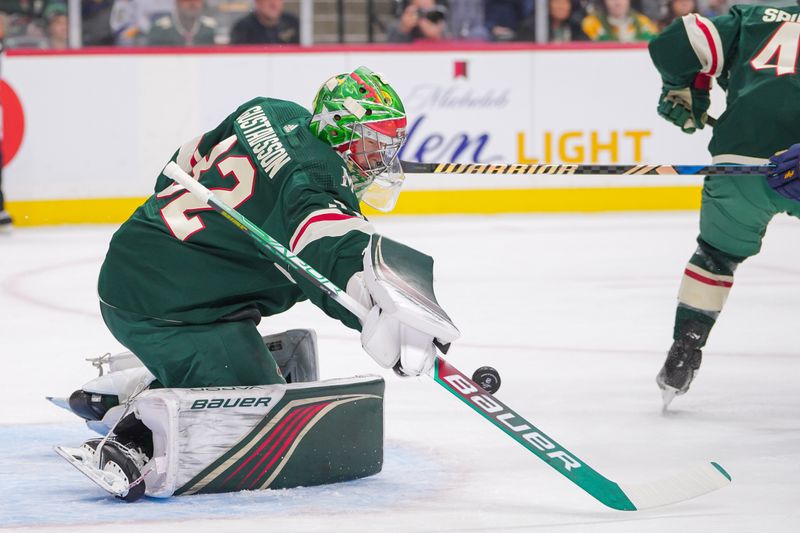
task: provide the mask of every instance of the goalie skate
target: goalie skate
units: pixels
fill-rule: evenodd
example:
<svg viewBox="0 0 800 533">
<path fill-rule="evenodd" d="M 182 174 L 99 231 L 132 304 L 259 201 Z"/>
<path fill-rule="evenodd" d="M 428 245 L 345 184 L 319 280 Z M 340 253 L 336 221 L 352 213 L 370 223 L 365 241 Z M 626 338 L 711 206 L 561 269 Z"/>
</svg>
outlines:
<svg viewBox="0 0 800 533">
<path fill-rule="evenodd" d="M 147 460 L 146 456 L 134 449 L 128 447 L 113 439 L 106 440 L 98 454 L 97 447 L 103 439 L 97 438 L 89 440 L 77 448 L 70 448 L 59 446 L 55 446 L 56 453 L 65 459 L 73 466 L 100 487 L 109 493 L 120 499 L 131 502 L 140 498 L 145 492 L 144 476 L 141 472 Z"/>
</svg>

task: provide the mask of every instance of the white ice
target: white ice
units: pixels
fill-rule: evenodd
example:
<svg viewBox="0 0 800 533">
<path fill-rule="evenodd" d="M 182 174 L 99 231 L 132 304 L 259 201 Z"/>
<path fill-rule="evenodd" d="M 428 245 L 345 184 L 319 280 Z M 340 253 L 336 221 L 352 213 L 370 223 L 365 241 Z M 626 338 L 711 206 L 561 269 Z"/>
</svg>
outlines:
<svg viewBox="0 0 800 533">
<path fill-rule="evenodd" d="M 698 499 L 655 510 L 625 513 L 605 508 L 427 378 L 400 379 L 376 366 L 361 350 L 357 336 L 307 304 L 261 323 L 264 333 L 295 327 L 313 327 L 320 333 L 322 377 L 375 373 L 386 377 L 386 451 L 384 472 L 369 479 L 323 487 L 140 501 L 131 505 L 112 500 L 52 452 L 53 444 L 76 445 L 90 434 L 76 417 L 45 402 L 45 395 L 66 396 L 95 374 L 84 358 L 122 349 L 104 327 L 97 308 L 95 282 L 113 227 L 101 226 L 17 229 L 0 241 L 0 527 L 65 532 L 350 531 L 455 532 L 470 531 L 637 532 L 800 532 L 800 326 L 800 223 L 782 216 L 771 223 L 761 254 L 742 264 L 725 310 L 707 343 L 701 372 L 687 395 L 675 399 L 672 412 L 662 417 L 655 377 L 669 347 L 676 294 L 683 269 L 695 246 L 696 212 L 627 214 L 377 218 L 378 231 L 435 256 L 438 298 L 464 334 L 447 359 L 466 373 L 487 363 L 499 369 L 504 383 L 497 396 L 605 476 L 617 482 L 638 483 L 666 477 L 688 465 L 716 460 L 733 475 L 732 485 Z"/>
</svg>

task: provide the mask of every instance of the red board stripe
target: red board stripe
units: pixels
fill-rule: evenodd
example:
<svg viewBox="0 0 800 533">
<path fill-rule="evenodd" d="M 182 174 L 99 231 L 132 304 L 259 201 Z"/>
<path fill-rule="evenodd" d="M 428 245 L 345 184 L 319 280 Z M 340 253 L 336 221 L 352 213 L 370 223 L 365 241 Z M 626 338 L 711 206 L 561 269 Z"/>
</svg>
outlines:
<svg viewBox="0 0 800 533">
<path fill-rule="evenodd" d="M 7 51 L 9 57 L 62 56 L 158 56 L 239 55 L 260 54 L 277 55 L 298 54 L 302 55 L 315 54 L 335 54 L 359 52 L 378 53 L 485 52 L 500 52 L 533 51 L 542 52 L 585 51 L 594 52 L 598 51 L 647 49 L 647 43 L 640 42 L 630 43 L 608 42 L 575 42 L 538 44 L 531 42 L 514 42 L 500 43 L 480 41 L 447 41 L 404 43 L 357 44 L 305 46 L 291 45 L 248 45 L 226 46 L 178 47 L 89 47 L 65 50 L 11 49 Z"/>
</svg>

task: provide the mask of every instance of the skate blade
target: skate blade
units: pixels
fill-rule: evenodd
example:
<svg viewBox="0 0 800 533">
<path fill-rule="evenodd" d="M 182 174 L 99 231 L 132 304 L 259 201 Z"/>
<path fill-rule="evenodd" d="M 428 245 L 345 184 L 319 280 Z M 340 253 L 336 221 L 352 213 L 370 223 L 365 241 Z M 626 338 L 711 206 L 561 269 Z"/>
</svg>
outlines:
<svg viewBox="0 0 800 533">
<path fill-rule="evenodd" d="M 73 412 L 69 406 L 68 399 L 48 396 L 46 396 L 46 399 L 56 406 L 66 410 L 70 412 Z"/>
<path fill-rule="evenodd" d="M 53 447 L 57 454 L 62 457 L 79 471 L 111 495 L 123 498 L 128 494 L 129 486 L 127 479 L 123 476 L 115 475 L 114 473 L 102 470 L 95 466 L 95 461 L 94 454 L 83 448 L 70 448 L 59 446 Z"/>
<path fill-rule="evenodd" d="M 669 406 L 674 399 L 679 393 L 678 389 L 669 386 L 665 386 L 661 391 L 662 395 L 662 414 L 667 413 Z"/>
</svg>

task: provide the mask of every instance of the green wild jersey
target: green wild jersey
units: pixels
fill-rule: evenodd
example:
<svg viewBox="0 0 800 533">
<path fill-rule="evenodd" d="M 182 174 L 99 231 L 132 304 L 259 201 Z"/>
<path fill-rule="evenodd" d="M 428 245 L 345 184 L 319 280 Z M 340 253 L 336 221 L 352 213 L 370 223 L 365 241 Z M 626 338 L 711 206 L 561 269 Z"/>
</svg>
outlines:
<svg viewBox="0 0 800 533">
<path fill-rule="evenodd" d="M 192 28 L 182 28 L 175 15 L 166 15 L 155 19 L 146 37 L 148 46 L 191 46 L 214 45 L 217 24 L 214 18 L 203 16 L 196 20 Z"/>
<path fill-rule="evenodd" d="M 344 162 L 329 145 L 315 137 L 309 129 L 310 112 L 295 103 L 267 98 L 257 98 L 241 106 L 214 129 L 181 147 L 172 159 L 222 199 L 340 287 L 344 287 L 351 276 L 362 269 L 362 255 L 373 229 L 361 213 Z M 162 174 L 157 178 L 155 193 L 115 232 L 99 277 L 99 296 L 103 302 L 119 309 L 161 319 L 190 323 L 209 323 L 248 307 L 257 307 L 263 317 L 279 313 L 306 298 L 353 329 L 360 327 L 355 317 L 298 276 L 293 279 L 282 265 L 273 263 L 249 236 Z"/>
<path fill-rule="evenodd" d="M 797 73 L 800 44 L 800 6 L 779 8 L 754 5 L 734 5 L 729 14 L 709 19 L 693 13 L 677 19 L 649 44 L 651 57 L 665 84 L 675 87 L 689 87 L 697 73 L 705 73 L 717 78 L 720 85 L 727 93 L 727 107 L 715 126 L 709 148 L 715 162 L 756 164 L 764 161 L 775 152 L 800 141 L 800 78 Z"/>
</svg>

